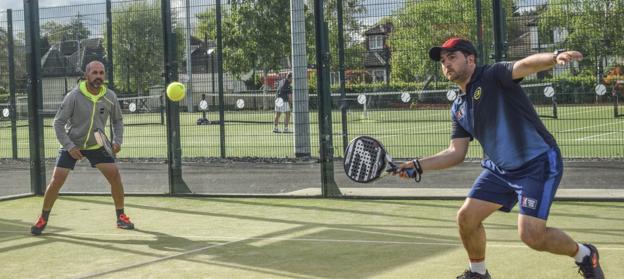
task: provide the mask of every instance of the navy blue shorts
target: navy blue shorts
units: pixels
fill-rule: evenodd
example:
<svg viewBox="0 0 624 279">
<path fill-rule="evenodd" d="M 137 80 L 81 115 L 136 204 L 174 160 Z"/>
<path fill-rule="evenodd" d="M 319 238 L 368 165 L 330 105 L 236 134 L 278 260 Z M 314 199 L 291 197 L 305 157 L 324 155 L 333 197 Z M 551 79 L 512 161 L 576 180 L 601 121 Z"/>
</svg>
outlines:
<svg viewBox="0 0 624 279">
<path fill-rule="evenodd" d="M 546 220 L 548 218 L 550 207 L 563 174 L 563 164 L 560 152 L 556 147 L 547 152 L 531 160 L 518 169 L 511 171 L 503 170 L 499 168 L 490 160 L 483 160 L 481 164 L 484 170 L 476 180 L 468 196 L 477 199 L 495 203 L 502 205 L 501 211 L 508 212 L 520 201 L 519 210 L 521 214 L 535 217 Z"/>
<path fill-rule="evenodd" d="M 115 162 L 114 158 L 107 153 L 103 147 L 98 149 L 92 150 L 80 150 L 84 157 L 88 159 L 92 167 L 94 167 L 98 164 L 103 163 L 113 163 Z M 58 159 L 57 157 L 56 167 L 60 167 L 69 169 L 73 170 L 77 161 L 77 160 L 72 157 L 69 152 L 63 149 L 60 149 Z"/>
</svg>

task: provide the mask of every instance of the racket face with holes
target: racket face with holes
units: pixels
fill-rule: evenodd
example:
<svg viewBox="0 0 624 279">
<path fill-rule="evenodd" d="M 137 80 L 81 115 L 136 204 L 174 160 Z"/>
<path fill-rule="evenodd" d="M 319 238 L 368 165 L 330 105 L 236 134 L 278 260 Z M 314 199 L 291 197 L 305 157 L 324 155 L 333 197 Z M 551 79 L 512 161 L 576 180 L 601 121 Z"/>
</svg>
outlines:
<svg viewBox="0 0 624 279">
<path fill-rule="evenodd" d="M 359 183 L 366 183 L 371 182 L 389 173 L 388 168 L 392 169 L 396 168 L 392 162 L 392 160 L 381 143 L 375 139 L 367 136 L 361 136 L 352 140 L 347 147 L 344 158 L 344 169 L 347 176 L 352 180 Z"/>
<path fill-rule="evenodd" d="M 96 129 L 94 133 L 95 138 L 97 143 L 102 146 L 103 146 L 105 150 L 112 158 L 116 157 L 114 151 L 113 153 L 112 145 L 110 141 L 105 134 L 101 129 Z"/>
</svg>

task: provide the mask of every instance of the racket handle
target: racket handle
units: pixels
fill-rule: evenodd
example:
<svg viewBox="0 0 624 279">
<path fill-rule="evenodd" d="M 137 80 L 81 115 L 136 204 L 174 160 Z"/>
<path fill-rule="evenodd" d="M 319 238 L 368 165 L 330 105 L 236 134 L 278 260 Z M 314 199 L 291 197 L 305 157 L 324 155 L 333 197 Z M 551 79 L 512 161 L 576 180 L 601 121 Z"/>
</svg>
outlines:
<svg viewBox="0 0 624 279">
<path fill-rule="evenodd" d="M 398 169 L 399 169 L 397 165 L 394 162 L 388 161 L 388 169 L 387 167 L 386 172 L 395 174 L 396 172 L 397 174 Z"/>
</svg>

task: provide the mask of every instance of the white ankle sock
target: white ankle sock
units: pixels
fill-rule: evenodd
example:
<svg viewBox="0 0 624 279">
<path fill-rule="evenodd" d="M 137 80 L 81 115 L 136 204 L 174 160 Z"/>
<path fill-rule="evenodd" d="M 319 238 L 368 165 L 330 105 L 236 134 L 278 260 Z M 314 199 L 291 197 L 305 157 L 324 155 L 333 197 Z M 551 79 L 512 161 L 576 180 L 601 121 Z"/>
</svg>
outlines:
<svg viewBox="0 0 624 279">
<path fill-rule="evenodd" d="M 578 247 L 578 250 L 575 256 L 574 255 L 575 260 L 577 263 L 581 263 L 582 262 L 584 257 L 590 255 L 591 251 L 588 247 L 580 243 L 577 243 Z"/>
<path fill-rule="evenodd" d="M 486 268 L 485 261 L 475 262 L 470 261 L 470 268 L 471 272 L 475 272 L 484 275 L 486 274 Z"/>
</svg>

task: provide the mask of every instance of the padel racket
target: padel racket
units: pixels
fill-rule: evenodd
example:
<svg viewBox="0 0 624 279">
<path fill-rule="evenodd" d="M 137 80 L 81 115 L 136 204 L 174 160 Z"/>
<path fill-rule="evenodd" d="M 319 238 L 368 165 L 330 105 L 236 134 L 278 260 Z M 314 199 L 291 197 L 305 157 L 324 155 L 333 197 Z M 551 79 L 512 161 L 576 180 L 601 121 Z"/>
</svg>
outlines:
<svg viewBox="0 0 624 279">
<path fill-rule="evenodd" d="M 95 129 L 94 136 L 98 144 L 104 147 L 105 151 L 113 158 L 115 158 L 116 157 L 114 152 L 113 151 L 112 144 L 106 135 L 102 130 L 98 128 L 99 129 Z"/>
<path fill-rule="evenodd" d="M 361 136 L 352 140 L 347 146 L 343 162 L 346 175 L 352 180 L 359 183 L 366 183 L 371 182 L 391 173 L 397 173 L 399 169 L 398 165 L 394 163 L 391 157 L 387 152 L 382 144 L 377 140 L 371 137 L 365 136 Z M 415 178 L 416 182 L 420 181 L 420 174 L 414 169 L 406 169 L 408 176 Z"/>
</svg>

